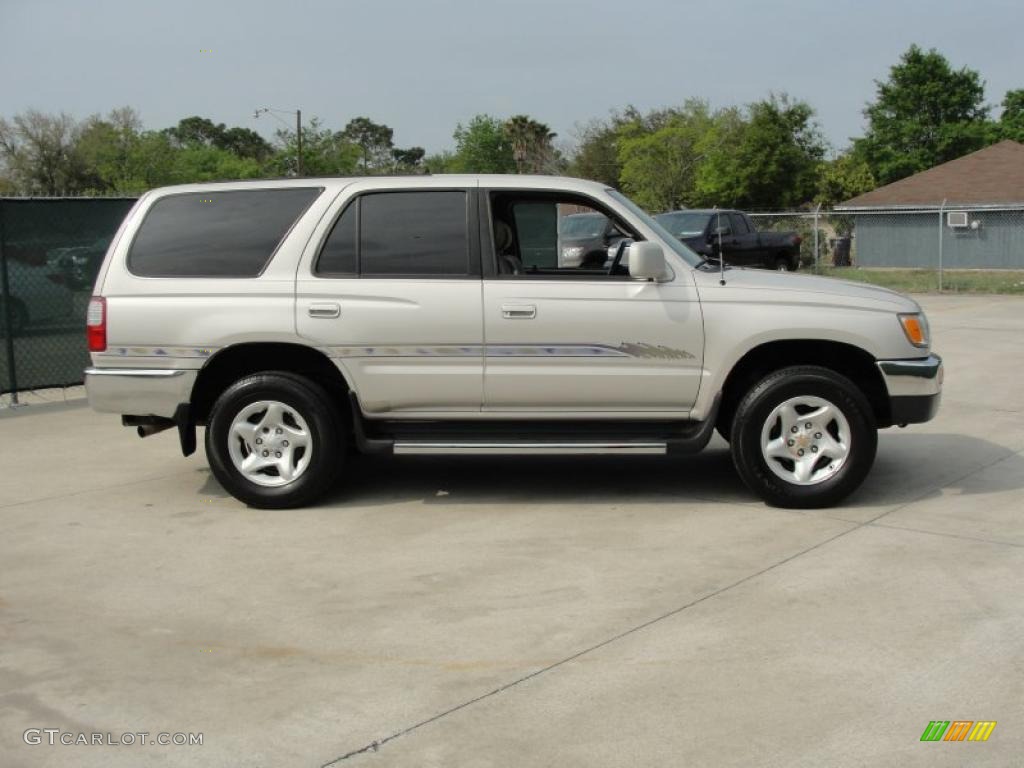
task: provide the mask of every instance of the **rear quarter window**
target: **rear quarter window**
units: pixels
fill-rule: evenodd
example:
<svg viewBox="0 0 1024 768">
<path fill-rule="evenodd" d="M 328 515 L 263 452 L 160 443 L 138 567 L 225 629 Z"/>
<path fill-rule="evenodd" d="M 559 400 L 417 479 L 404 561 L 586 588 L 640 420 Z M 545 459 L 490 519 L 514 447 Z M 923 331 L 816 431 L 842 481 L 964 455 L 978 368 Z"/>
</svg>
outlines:
<svg viewBox="0 0 1024 768">
<path fill-rule="evenodd" d="M 149 208 L 129 250 L 127 265 L 132 274 L 145 277 L 254 277 L 259 275 L 292 225 L 323 190 L 319 188 L 293 188 L 238 190 L 175 194 L 160 198 Z"/>
</svg>

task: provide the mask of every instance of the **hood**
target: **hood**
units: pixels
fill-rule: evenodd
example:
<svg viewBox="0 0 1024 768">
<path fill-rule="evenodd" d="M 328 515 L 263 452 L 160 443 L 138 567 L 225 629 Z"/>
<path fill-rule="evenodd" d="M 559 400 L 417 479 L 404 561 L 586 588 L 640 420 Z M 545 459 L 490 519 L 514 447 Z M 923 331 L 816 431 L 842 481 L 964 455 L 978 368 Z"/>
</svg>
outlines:
<svg viewBox="0 0 1024 768">
<path fill-rule="evenodd" d="M 880 309 L 891 309 L 898 312 L 917 312 L 921 309 L 914 300 L 893 290 L 864 283 L 842 280 L 833 278 L 756 269 L 728 268 L 725 273 L 727 288 L 739 290 L 769 291 L 772 301 L 804 303 L 840 303 L 845 305 L 869 303 Z M 720 273 L 695 269 L 698 284 L 718 283 Z"/>
</svg>

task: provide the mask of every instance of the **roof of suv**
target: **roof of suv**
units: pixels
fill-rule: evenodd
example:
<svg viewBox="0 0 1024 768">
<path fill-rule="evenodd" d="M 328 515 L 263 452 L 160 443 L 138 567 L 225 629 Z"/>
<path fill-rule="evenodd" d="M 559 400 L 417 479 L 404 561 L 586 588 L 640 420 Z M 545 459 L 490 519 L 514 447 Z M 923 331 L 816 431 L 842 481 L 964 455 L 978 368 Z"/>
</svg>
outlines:
<svg viewBox="0 0 1024 768">
<path fill-rule="evenodd" d="M 431 175 L 373 176 L 281 178 L 194 183 L 156 189 L 150 193 L 163 194 L 208 191 L 212 189 L 253 189 L 319 185 L 337 190 L 354 183 L 371 182 L 383 188 L 440 188 L 456 186 L 478 186 L 492 188 L 508 188 L 573 191 L 583 193 L 603 192 L 608 187 L 604 184 L 579 178 L 541 175 L 487 174 L 439 174 Z"/>
</svg>

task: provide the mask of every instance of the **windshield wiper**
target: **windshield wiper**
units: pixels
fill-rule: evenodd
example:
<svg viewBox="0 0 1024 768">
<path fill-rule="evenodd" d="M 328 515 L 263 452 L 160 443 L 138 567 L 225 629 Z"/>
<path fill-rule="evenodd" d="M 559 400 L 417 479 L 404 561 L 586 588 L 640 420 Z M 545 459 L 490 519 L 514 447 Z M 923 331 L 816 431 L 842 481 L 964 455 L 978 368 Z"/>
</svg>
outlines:
<svg viewBox="0 0 1024 768">
<path fill-rule="evenodd" d="M 702 261 L 698 264 L 698 268 L 704 269 L 707 268 L 711 268 L 718 270 L 723 268 L 727 270 L 733 268 L 728 263 L 724 263 L 724 267 L 720 265 L 720 257 L 713 255 L 702 257 Z"/>
</svg>

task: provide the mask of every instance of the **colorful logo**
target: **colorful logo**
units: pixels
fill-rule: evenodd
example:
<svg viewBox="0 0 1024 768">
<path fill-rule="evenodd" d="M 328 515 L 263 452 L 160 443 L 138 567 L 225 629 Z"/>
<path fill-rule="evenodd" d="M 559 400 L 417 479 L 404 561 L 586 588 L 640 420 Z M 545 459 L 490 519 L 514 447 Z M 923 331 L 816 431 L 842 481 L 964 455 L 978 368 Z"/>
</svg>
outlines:
<svg viewBox="0 0 1024 768">
<path fill-rule="evenodd" d="M 996 721 L 930 721 L 919 741 L 987 741 L 996 725 Z"/>
</svg>

